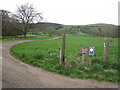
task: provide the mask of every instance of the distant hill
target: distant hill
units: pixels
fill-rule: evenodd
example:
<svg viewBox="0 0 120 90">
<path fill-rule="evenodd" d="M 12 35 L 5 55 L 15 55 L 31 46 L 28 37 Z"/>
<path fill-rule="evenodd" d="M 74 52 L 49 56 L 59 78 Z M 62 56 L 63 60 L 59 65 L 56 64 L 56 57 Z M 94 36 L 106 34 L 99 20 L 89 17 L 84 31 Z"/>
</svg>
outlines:
<svg viewBox="0 0 120 90">
<path fill-rule="evenodd" d="M 33 25 L 34 26 L 36 27 L 37 25 L 39 27 L 40 26 L 53 27 L 56 29 L 59 29 L 57 28 L 61 27 L 62 24 L 55 23 L 45 22 L 40 22 Z"/>
<path fill-rule="evenodd" d="M 68 31 L 71 32 L 75 34 L 79 34 L 79 31 L 81 33 L 82 31 L 82 33 L 94 36 L 98 36 L 111 37 L 118 37 L 118 27 L 116 25 L 110 24 L 100 23 L 96 23 L 98 24 L 94 24 L 82 25 L 65 25 L 63 26 L 68 27 L 72 29 Z"/>
<path fill-rule="evenodd" d="M 38 23 L 32 24 L 32 28 L 31 28 L 30 32 L 38 33 L 39 32 L 46 32 L 50 31 L 57 30 L 62 27 L 62 24 L 52 23 L 45 22 L 42 22 Z"/>
<path fill-rule="evenodd" d="M 56 23 L 53 23 L 47 22 L 48 23 L 44 22 L 40 23 L 42 22 L 38 23 L 32 25 L 32 30 L 31 28 L 30 32 L 36 32 L 34 33 L 42 32 L 47 33 L 45 32 L 49 33 L 47 32 L 51 33 L 49 32 L 61 31 L 63 29 L 64 32 L 64 29 L 68 30 L 69 33 L 74 34 L 84 34 L 82 33 L 94 36 L 98 36 L 111 37 L 118 37 L 118 27 L 116 25 L 103 23 L 92 24 L 84 25 L 64 25 Z"/>
<path fill-rule="evenodd" d="M 97 23 L 95 24 L 88 24 L 88 26 L 115 26 L 117 25 L 111 24 L 101 23 Z"/>
</svg>

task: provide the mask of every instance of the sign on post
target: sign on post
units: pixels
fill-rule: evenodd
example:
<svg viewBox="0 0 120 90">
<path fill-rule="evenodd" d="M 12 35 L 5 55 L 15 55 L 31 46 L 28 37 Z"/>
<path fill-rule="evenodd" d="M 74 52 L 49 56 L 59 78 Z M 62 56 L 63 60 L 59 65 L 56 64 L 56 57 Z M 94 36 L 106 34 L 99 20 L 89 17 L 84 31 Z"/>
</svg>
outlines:
<svg viewBox="0 0 120 90">
<path fill-rule="evenodd" d="M 80 51 L 81 55 L 82 54 L 88 53 L 88 48 L 81 48 Z"/>
<path fill-rule="evenodd" d="M 89 55 L 94 55 L 94 47 L 89 47 Z"/>
<path fill-rule="evenodd" d="M 106 40 L 105 38 L 104 43 L 104 58 L 105 60 L 109 59 L 109 53 L 108 46 L 109 48 L 109 43 L 113 41 L 111 40 Z"/>
<path fill-rule="evenodd" d="M 82 48 L 81 47 L 80 52 L 82 55 L 82 62 L 84 65 L 85 54 L 88 53 L 88 48 Z"/>
</svg>

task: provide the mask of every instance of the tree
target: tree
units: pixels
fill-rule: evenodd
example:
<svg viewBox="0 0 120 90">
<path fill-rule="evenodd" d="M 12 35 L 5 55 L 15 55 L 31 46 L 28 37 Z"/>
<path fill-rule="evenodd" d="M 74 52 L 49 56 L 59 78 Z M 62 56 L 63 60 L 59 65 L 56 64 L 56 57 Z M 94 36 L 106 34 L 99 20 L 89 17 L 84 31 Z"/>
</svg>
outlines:
<svg viewBox="0 0 120 90">
<path fill-rule="evenodd" d="M 6 36 L 7 34 L 7 30 L 8 26 L 6 25 L 10 25 L 8 23 L 10 19 L 9 16 L 10 12 L 5 10 L 1 10 L 0 13 L 1 11 L 2 21 L 2 35 Z"/>
<path fill-rule="evenodd" d="M 8 11 L 4 10 L 1 10 L 0 13 L 1 11 L 2 21 L 2 36 L 10 36 L 17 35 L 21 34 L 19 24 L 19 22 L 14 18 L 12 13 Z"/>
<path fill-rule="evenodd" d="M 39 13 L 34 9 L 33 5 L 29 4 L 24 4 L 26 5 L 22 5 L 17 8 L 17 14 L 15 16 L 18 21 L 19 19 L 19 21 L 21 24 L 22 29 L 21 30 L 24 35 L 25 38 L 27 33 L 30 29 L 31 27 L 31 25 L 32 23 L 37 22 L 38 22 L 43 19 L 41 15 L 41 13 Z"/>
</svg>

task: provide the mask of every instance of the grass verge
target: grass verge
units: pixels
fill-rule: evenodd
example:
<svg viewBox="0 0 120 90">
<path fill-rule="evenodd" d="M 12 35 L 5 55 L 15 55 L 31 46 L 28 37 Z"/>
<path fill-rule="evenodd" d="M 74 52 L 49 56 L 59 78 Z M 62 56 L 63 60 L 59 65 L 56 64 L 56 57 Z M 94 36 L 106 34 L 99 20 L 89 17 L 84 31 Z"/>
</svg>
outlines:
<svg viewBox="0 0 120 90">
<path fill-rule="evenodd" d="M 95 79 L 101 81 L 105 81 L 116 82 L 120 81 L 120 80 L 118 77 L 118 71 L 120 68 L 120 66 L 117 59 L 118 57 L 118 44 L 117 39 L 110 38 L 108 39 L 112 39 L 112 43 L 110 43 L 109 50 L 109 55 L 110 59 L 108 60 L 103 60 L 103 44 L 104 39 L 100 37 L 94 37 L 68 36 L 66 40 L 66 60 L 65 58 L 66 63 L 65 66 L 60 66 L 59 63 L 59 48 L 61 44 L 61 39 L 45 41 L 39 41 L 27 42 L 15 45 L 10 50 L 12 55 L 24 62 L 30 64 L 34 66 L 39 67 L 51 72 L 55 72 L 59 74 L 61 74 L 72 77 L 73 78 L 92 79 Z M 80 48 L 86 48 L 91 46 L 94 46 L 95 48 L 95 56 L 91 57 L 87 55 L 85 55 L 85 62 L 83 65 L 82 63 L 80 51 Z"/>
</svg>

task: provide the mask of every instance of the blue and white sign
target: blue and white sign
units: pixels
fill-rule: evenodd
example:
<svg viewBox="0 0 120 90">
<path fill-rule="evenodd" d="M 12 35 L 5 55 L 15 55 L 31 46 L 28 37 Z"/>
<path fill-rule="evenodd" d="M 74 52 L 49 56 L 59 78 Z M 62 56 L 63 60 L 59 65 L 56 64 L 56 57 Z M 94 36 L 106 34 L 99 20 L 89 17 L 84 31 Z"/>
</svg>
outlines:
<svg viewBox="0 0 120 90">
<path fill-rule="evenodd" d="M 89 47 L 89 55 L 94 55 L 94 47 Z"/>
</svg>

